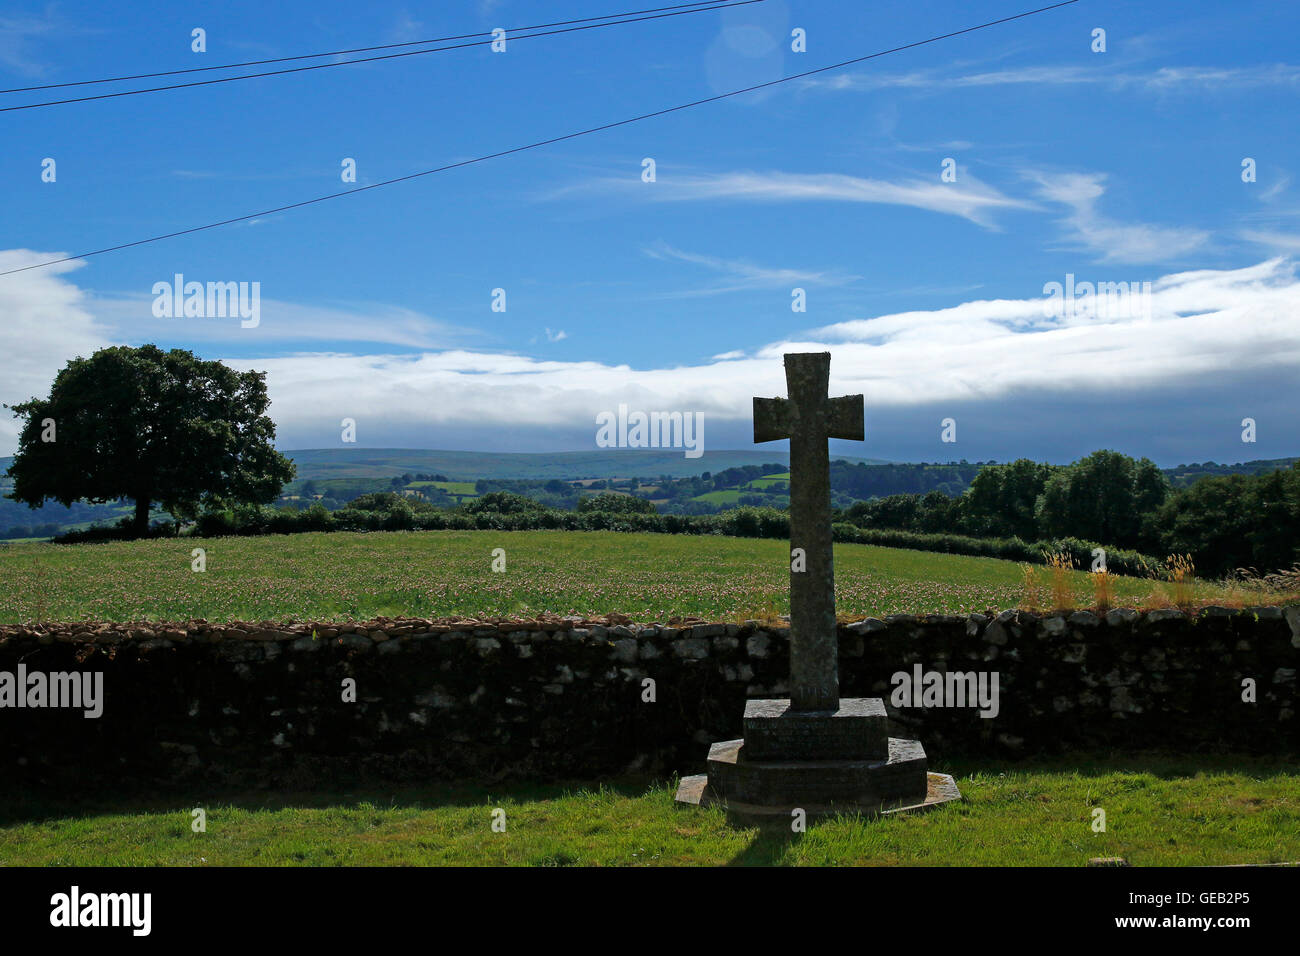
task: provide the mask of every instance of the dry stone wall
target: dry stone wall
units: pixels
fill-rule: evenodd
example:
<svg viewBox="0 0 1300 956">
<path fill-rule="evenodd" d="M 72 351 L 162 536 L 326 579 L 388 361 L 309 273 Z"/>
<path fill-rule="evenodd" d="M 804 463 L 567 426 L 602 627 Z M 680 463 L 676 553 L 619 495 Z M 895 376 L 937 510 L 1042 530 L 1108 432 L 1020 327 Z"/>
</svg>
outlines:
<svg viewBox="0 0 1300 956">
<path fill-rule="evenodd" d="M 781 626 L 696 621 L 638 624 L 617 616 L 594 621 L 555 617 L 529 621 L 444 621 L 381 619 L 360 624 L 66 624 L 0 628 L 0 762 L 9 783 L 64 788 L 209 782 L 293 785 L 358 776 L 408 780 L 598 778 L 627 771 L 697 771 L 711 741 L 738 737 L 745 697 L 781 697 L 788 687 L 788 628 Z M 1085 611 L 1039 616 L 1021 611 L 955 616 L 895 616 L 839 625 L 841 695 L 885 697 L 895 735 L 922 738 L 935 766 L 952 757 L 1001 761 L 1070 749 L 1234 750 L 1300 754 L 1300 709 L 1296 675 L 1300 662 L 1300 605 L 1286 608 L 1114 611 L 1101 616 Z M 77 708 L 15 707 L 19 675 L 102 674 L 102 715 L 88 718 Z M 996 716 L 982 717 L 978 706 L 926 706 L 922 685 L 963 686 L 944 675 L 997 678 Z M 899 706 L 898 674 L 918 684 Z"/>
</svg>

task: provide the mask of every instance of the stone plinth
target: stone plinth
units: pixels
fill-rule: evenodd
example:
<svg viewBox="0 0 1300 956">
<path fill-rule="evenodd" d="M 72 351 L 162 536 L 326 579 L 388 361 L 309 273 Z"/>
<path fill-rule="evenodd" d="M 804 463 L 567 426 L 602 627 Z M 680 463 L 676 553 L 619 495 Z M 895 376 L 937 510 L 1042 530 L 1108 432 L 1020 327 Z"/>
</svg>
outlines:
<svg viewBox="0 0 1300 956">
<path fill-rule="evenodd" d="M 746 740 L 721 741 L 712 745 L 707 762 L 709 782 L 720 793 L 742 802 L 758 804 L 824 805 L 847 804 L 870 806 L 888 804 L 903 798 L 923 796 L 926 788 L 926 755 L 918 741 L 890 738 L 889 755 L 886 759 L 794 760 L 756 760 L 749 757 Z"/>
<path fill-rule="evenodd" d="M 882 700 L 869 698 L 844 698 L 839 701 L 839 710 L 815 712 L 793 710 L 789 699 L 753 699 L 747 700 L 743 720 L 746 758 L 756 760 L 804 759 L 809 760 L 883 760 L 890 756 L 887 733 L 887 714 Z"/>
<path fill-rule="evenodd" d="M 876 698 L 848 698 L 834 711 L 812 712 L 792 709 L 790 700 L 748 700 L 744 716 L 745 738 L 713 743 L 707 759 L 708 774 L 683 778 L 675 797 L 678 806 L 726 805 L 729 815 L 739 822 L 788 822 L 794 809 L 802 809 L 810 819 L 843 812 L 870 815 L 920 810 L 961 798 L 952 776 L 929 773 L 926 754 L 919 741 L 888 737 L 884 701 Z"/>
</svg>

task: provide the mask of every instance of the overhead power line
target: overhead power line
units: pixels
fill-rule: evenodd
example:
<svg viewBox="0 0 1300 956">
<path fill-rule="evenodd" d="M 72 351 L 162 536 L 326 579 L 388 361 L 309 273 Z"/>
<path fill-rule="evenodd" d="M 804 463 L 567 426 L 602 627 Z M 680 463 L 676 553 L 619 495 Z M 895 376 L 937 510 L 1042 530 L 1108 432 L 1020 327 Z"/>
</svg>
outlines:
<svg viewBox="0 0 1300 956">
<path fill-rule="evenodd" d="M 35 91 L 196 73 L 264 65 L 330 56 L 337 56 L 445 42 L 491 36 L 492 30 L 473 33 L 339 50 L 218 65 L 77 81 L 0 90 L 0 94 Z M 520 32 L 675 10 L 681 10 L 691 7 L 710 7 L 721 0 L 696 0 L 696 2 L 659 7 L 592 17 L 578 18 L 529 26 L 504 28 L 508 35 Z M 748 0 L 748 2 L 765 2 L 765 0 Z"/>
<path fill-rule="evenodd" d="M 0 107 L 0 113 L 25 110 L 212 85 L 323 69 L 448 51 L 492 44 L 497 41 L 489 34 L 473 34 L 490 38 L 445 46 L 299 67 L 131 90 L 4 107 Z M 699 13 L 762 2 L 767 0 L 712 0 L 709 6 L 693 5 L 693 9 L 679 9 L 671 12 L 640 16 L 532 33 L 523 33 L 512 36 L 508 32 L 504 35 L 509 42 L 525 39 L 549 36 Z"/>
<path fill-rule="evenodd" d="M 1029 17 L 1074 4 L 1079 0 L 1062 0 L 1050 5 L 921 40 L 758 84 L 589 128 L 363 186 L 207 224 L 39 263 L 0 273 L 1 277 L 174 238 L 299 208 L 376 189 L 526 151 L 646 120 L 839 69 L 852 65 Z"/>
</svg>

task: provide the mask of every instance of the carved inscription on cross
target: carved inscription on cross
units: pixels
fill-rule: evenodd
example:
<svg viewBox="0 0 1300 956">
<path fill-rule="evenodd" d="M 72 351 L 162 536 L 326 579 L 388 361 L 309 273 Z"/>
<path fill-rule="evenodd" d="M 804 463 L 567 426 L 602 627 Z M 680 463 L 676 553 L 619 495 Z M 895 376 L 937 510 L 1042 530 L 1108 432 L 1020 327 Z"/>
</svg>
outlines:
<svg viewBox="0 0 1300 956">
<path fill-rule="evenodd" d="M 791 353 L 784 356 L 788 398 L 753 398 L 755 443 L 790 438 L 790 527 L 792 554 L 790 591 L 791 711 L 835 711 L 839 708 L 838 647 L 835 615 L 828 438 L 864 440 L 864 404 L 862 395 L 828 398 L 830 353 Z"/>
</svg>

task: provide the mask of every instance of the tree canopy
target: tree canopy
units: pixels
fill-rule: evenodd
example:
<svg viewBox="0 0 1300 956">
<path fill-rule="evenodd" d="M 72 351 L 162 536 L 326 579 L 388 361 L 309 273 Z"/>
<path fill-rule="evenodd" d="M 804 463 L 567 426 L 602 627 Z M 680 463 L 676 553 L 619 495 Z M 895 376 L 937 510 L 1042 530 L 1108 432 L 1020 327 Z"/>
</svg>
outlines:
<svg viewBox="0 0 1300 956">
<path fill-rule="evenodd" d="M 16 417 L 25 419 L 9 474 L 15 487 L 9 497 L 35 508 L 51 499 L 67 505 L 80 500 L 104 502 L 127 498 L 135 501 L 134 532 L 147 532 L 150 505 L 156 502 L 177 518 L 193 518 L 201 508 L 270 502 L 294 475 L 294 464 L 272 448 L 276 425 L 265 414 L 269 404 L 263 372 L 238 372 L 217 361 L 204 361 L 184 349 L 165 351 L 150 343 L 139 348 L 122 346 L 99 350 L 89 358 L 75 357 L 56 375 L 49 396 L 10 406 Z"/>
<path fill-rule="evenodd" d="M 577 512 L 582 513 L 631 514 L 656 514 L 656 509 L 653 503 L 648 500 L 632 496 L 612 493 L 603 493 L 582 498 L 577 505 Z"/>
<path fill-rule="evenodd" d="M 1144 518 L 1165 502 L 1171 491 L 1168 481 L 1153 462 L 1146 458 L 1137 460 L 1117 452 L 1101 450 L 1057 471 L 1048 478 L 1036 507 L 1037 527 L 1044 536 L 1072 536 L 1123 547 L 1139 546 L 1145 542 Z"/>
</svg>

